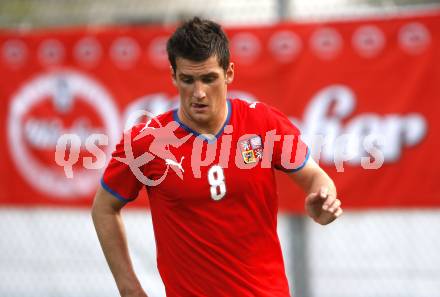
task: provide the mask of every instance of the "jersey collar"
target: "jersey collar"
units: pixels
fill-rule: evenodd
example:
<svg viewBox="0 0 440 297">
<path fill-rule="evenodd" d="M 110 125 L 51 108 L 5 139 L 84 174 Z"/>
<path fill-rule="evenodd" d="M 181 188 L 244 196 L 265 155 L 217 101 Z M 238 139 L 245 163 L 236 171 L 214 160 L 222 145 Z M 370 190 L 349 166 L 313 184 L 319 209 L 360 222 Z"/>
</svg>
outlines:
<svg viewBox="0 0 440 297">
<path fill-rule="evenodd" d="M 178 122 L 181 127 L 188 132 L 191 133 L 197 137 L 201 138 L 209 143 L 214 143 L 222 134 L 224 130 L 225 126 L 229 124 L 232 112 L 232 104 L 229 98 L 225 101 L 227 102 L 227 107 L 228 111 L 226 120 L 219 132 L 217 133 L 213 139 L 210 139 L 206 137 L 202 134 L 190 128 L 182 122 L 179 118 L 178 113 L 178 109 L 173 110 L 173 117 L 174 121 Z"/>
</svg>

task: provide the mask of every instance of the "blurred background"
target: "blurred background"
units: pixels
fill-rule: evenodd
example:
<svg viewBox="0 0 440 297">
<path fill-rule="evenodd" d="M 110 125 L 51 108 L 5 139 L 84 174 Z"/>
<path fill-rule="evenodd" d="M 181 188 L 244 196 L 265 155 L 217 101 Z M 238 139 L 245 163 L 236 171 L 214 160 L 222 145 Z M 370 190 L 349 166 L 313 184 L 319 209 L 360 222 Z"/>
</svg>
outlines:
<svg viewBox="0 0 440 297">
<path fill-rule="evenodd" d="M 52 27 L 78 25 L 113 24 L 159 24 L 172 23 L 191 16 L 199 15 L 215 19 L 226 25 L 253 25 L 272 24 L 282 21 L 308 21 L 336 19 L 350 19 L 383 16 L 394 16 L 433 9 L 437 9 L 439 2 L 434 0 L 329 0 L 325 1 L 315 0 L 256 0 L 251 2 L 243 0 L 208 1 L 194 0 L 187 1 L 167 0 L 163 1 L 141 0 L 132 0 L 123 2 L 110 0 L 97 1 L 79 0 L 70 1 L 64 0 L 42 0 L 38 1 L 28 0 L 20 1 L 2 1 L 0 6 L 2 14 L 0 20 L 1 26 L 10 28 L 25 27 L 33 28 L 40 27 Z"/>
<path fill-rule="evenodd" d="M 229 93 L 250 101 L 261 100 L 280 108 L 302 131 L 313 151 L 313 155 L 335 180 L 346 210 L 341 219 L 326 227 L 319 226 L 303 216 L 303 194 L 280 175 L 278 180 L 280 196 L 279 232 L 292 294 L 297 297 L 440 297 L 440 207 L 438 139 L 440 123 L 436 115 L 440 108 L 440 0 L 226 0 L 222 1 L 176 0 L 101 0 L 0 0 L 0 89 L 2 142 L 1 146 L 0 243 L 0 297 L 118 296 L 116 287 L 101 251 L 90 217 L 89 208 L 104 165 L 86 171 L 81 164 L 82 157 L 93 156 L 82 144 L 78 162 L 73 167 L 74 178 L 69 179 L 55 156 L 55 147 L 62 133 L 76 133 L 83 144 L 93 132 L 108 134 L 108 143 L 99 145 L 108 158 L 124 127 L 130 126 L 129 113 L 142 107 L 156 114 L 177 106 L 179 100 L 170 80 L 164 45 L 168 36 L 179 21 L 196 15 L 216 20 L 225 26 L 231 41 L 232 56 L 237 65 L 237 77 Z M 124 212 L 129 245 L 135 268 L 149 296 L 166 296 L 156 267 L 155 244 L 145 191 Z M 361 158 L 371 156 L 380 161 L 366 140 L 372 134 L 381 153 L 382 165 L 367 169 Z M 315 134 L 331 137 L 323 147 L 316 143 Z M 340 135 L 355 135 L 357 139 L 338 142 Z"/>
</svg>

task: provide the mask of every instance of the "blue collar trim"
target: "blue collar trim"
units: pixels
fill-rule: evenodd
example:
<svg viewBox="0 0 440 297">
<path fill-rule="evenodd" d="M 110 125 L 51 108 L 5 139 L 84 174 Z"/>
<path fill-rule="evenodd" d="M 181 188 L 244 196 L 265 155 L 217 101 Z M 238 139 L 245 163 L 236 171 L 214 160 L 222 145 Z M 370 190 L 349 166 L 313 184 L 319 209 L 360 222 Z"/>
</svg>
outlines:
<svg viewBox="0 0 440 297">
<path fill-rule="evenodd" d="M 197 137 L 201 137 L 201 138 L 209 143 L 214 143 L 222 134 L 226 125 L 228 125 L 230 121 L 232 112 L 232 104 L 228 98 L 227 100 L 227 104 L 228 112 L 227 117 L 224 124 L 220 130 L 215 136 L 215 137 L 216 138 L 210 139 L 206 137 L 200 133 L 190 128 L 182 122 L 181 121 L 178 116 L 178 109 L 173 110 L 173 117 L 174 121 L 178 122 L 181 127 L 188 132 L 191 133 Z"/>
</svg>

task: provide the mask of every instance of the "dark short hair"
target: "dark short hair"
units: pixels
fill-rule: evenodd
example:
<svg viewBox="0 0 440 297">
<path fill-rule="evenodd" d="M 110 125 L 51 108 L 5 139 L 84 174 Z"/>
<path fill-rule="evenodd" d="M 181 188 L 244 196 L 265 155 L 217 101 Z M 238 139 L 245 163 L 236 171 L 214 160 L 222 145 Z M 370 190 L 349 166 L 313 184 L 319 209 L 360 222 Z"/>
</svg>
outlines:
<svg viewBox="0 0 440 297">
<path fill-rule="evenodd" d="M 169 39 L 167 43 L 167 48 L 168 58 L 174 71 L 176 71 L 176 59 L 179 57 L 193 61 L 200 62 L 205 60 L 212 56 L 216 56 L 220 66 L 226 71 L 229 65 L 230 59 L 229 42 L 227 37 L 220 25 L 212 21 L 204 19 L 200 19 L 199 17 L 195 17 L 181 24 Z"/>
</svg>

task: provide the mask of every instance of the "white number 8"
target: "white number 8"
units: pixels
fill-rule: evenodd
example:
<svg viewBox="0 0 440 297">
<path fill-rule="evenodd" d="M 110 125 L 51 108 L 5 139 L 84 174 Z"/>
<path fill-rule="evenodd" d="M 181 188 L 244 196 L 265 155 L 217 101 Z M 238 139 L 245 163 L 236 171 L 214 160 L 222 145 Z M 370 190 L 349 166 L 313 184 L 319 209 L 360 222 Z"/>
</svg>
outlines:
<svg viewBox="0 0 440 297">
<path fill-rule="evenodd" d="M 210 185 L 211 198 L 216 201 L 221 199 L 225 196 L 226 192 L 226 185 L 225 185 L 223 169 L 218 165 L 214 165 L 209 169 L 208 174 L 208 181 Z"/>
</svg>

